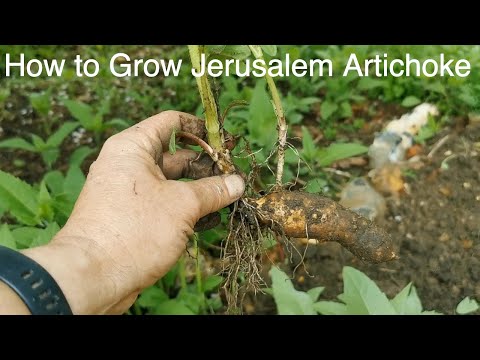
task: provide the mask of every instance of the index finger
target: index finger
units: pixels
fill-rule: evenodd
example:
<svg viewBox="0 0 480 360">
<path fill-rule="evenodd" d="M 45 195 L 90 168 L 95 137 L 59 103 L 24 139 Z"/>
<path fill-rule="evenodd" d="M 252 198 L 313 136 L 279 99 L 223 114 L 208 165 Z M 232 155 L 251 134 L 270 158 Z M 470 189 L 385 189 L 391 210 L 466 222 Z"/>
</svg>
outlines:
<svg viewBox="0 0 480 360">
<path fill-rule="evenodd" d="M 109 143 L 114 145 L 112 147 L 116 151 L 121 143 L 124 151 L 136 151 L 141 150 L 146 152 L 155 159 L 159 159 L 164 151 L 168 150 L 169 141 L 173 131 L 182 131 L 191 133 L 202 139 L 206 138 L 206 131 L 204 121 L 193 115 L 187 113 L 170 110 L 153 116 L 109 138 L 101 152 L 108 152 Z"/>
</svg>

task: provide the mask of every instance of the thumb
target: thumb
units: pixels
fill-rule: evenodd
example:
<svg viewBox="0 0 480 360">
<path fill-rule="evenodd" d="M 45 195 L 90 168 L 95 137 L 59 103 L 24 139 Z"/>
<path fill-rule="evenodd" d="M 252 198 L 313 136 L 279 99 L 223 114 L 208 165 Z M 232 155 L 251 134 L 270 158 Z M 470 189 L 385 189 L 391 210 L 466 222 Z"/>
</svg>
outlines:
<svg viewBox="0 0 480 360">
<path fill-rule="evenodd" d="M 197 214 L 198 218 L 219 210 L 227 206 L 240 198 L 245 189 L 245 184 L 243 179 L 238 175 L 226 175 L 222 176 L 218 176 L 210 177 L 184 183 L 187 186 L 195 193 L 195 199 L 189 199 L 190 201 L 194 200 L 196 203 Z"/>
</svg>

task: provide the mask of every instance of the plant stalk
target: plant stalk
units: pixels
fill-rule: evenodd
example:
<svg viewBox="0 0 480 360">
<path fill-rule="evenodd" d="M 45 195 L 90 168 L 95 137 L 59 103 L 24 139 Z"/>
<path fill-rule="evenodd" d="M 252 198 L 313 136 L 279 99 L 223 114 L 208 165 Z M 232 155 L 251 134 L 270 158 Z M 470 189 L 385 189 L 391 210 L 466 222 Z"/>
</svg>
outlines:
<svg viewBox="0 0 480 360">
<path fill-rule="evenodd" d="M 205 110 L 205 122 L 207 131 L 208 143 L 217 153 L 223 153 L 223 144 L 222 133 L 220 130 L 220 125 L 216 103 L 210 86 L 209 80 L 206 74 L 196 78 L 196 80 L 203 106 Z M 204 52 L 204 45 L 188 45 L 189 52 L 192 64 L 196 71 L 199 72 L 201 66 L 200 62 L 201 60 L 201 56 Z"/>
<path fill-rule="evenodd" d="M 285 158 L 285 150 L 287 142 L 287 132 L 288 128 L 282 104 L 278 90 L 272 77 L 268 73 L 268 67 L 265 62 L 264 66 L 266 70 L 265 78 L 272 98 L 272 102 L 277 119 L 278 142 L 277 157 L 276 182 L 276 187 L 282 187 Z M 265 61 L 261 48 L 257 45 L 248 45 L 256 58 Z"/>
</svg>

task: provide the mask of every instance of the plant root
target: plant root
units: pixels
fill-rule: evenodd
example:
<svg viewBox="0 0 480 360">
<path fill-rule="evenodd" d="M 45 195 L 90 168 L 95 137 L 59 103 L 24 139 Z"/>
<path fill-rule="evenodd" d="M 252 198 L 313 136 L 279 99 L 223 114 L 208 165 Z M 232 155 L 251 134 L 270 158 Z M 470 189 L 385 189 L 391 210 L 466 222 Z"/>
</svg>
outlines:
<svg viewBox="0 0 480 360">
<path fill-rule="evenodd" d="M 316 194 L 283 191 L 281 192 L 274 192 L 257 199 L 249 199 L 248 202 L 256 209 L 259 220 L 276 232 L 283 234 L 288 237 L 316 239 L 320 242 L 333 241 L 337 242 L 347 249 L 353 254 L 363 260 L 372 263 L 379 263 L 397 259 L 390 235 L 367 219 L 345 208 L 333 200 Z"/>
</svg>

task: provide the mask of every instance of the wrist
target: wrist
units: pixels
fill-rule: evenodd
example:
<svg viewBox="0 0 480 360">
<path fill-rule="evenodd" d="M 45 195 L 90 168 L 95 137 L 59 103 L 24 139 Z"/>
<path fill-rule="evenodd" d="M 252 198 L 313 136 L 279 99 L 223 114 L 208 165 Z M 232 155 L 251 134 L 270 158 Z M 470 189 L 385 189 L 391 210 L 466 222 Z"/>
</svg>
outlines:
<svg viewBox="0 0 480 360">
<path fill-rule="evenodd" d="M 64 241 L 61 237 L 56 237 L 50 244 L 20 251 L 25 255 L 31 258 L 45 268 L 55 280 L 64 294 L 74 314 L 98 314 L 105 313 L 108 309 L 106 308 L 104 299 L 109 298 L 111 293 L 109 285 L 101 275 L 101 266 L 100 261 L 89 255 L 86 251 L 72 243 Z"/>
</svg>

